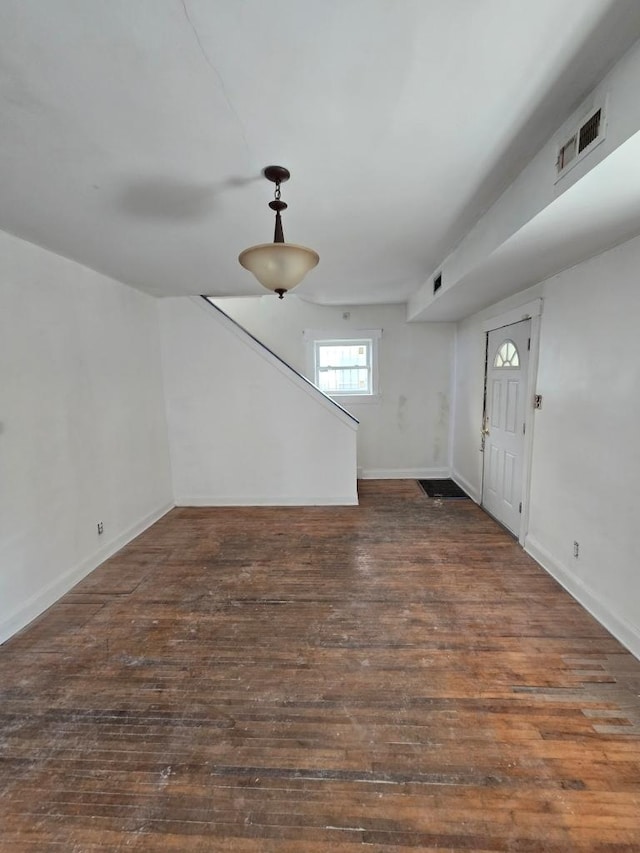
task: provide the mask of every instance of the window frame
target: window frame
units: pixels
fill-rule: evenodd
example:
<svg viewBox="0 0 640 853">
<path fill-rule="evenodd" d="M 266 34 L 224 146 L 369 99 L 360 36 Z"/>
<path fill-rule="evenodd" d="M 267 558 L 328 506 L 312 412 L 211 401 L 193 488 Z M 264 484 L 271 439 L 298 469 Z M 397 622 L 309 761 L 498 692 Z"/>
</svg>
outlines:
<svg viewBox="0 0 640 853">
<path fill-rule="evenodd" d="M 319 382 L 319 351 L 321 346 L 358 345 L 366 345 L 368 349 L 368 367 L 370 383 L 370 391 L 364 392 L 359 391 L 334 393 L 322 391 L 328 396 L 339 402 L 353 404 L 360 402 L 372 402 L 378 400 L 380 396 L 378 361 L 379 361 L 379 343 L 382 333 L 382 329 L 352 329 L 342 332 L 337 332 L 333 330 L 304 330 L 304 336 L 307 342 L 307 362 L 308 378 L 321 390 Z"/>
</svg>

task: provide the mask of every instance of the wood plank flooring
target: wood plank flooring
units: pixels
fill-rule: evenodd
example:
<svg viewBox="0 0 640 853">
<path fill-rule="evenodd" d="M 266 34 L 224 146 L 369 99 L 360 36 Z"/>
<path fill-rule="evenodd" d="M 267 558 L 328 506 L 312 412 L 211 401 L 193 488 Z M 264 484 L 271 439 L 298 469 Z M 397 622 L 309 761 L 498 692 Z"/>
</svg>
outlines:
<svg viewBox="0 0 640 853">
<path fill-rule="evenodd" d="M 356 851 L 549 851 L 640 851 L 640 665 L 472 502 L 429 499 L 414 481 L 362 482 L 359 508 L 176 509 L 89 576 L 42 617 L 0 649 L 0 851 L 236 851 L 240 853 L 352 853 Z"/>
</svg>

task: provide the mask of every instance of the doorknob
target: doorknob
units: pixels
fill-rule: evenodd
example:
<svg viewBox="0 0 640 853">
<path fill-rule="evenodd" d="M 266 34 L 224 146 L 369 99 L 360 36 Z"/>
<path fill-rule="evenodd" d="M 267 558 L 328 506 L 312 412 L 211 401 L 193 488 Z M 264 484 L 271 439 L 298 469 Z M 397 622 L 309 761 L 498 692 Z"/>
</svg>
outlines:
<svg viewBox="0 0 640 853">
<path fill-rule="evenodd" d="M 480 452 L 484 453 L 485 450 L 486 436 L 489 435 L 489 430 L 487 427 L 487 419 L 485 418 L 483 422 L 483 425 L 481 429 L 481 441 Z"/>
<path fill-rule="evenodd" d="M 484 418 L 483 425 L 481 429 L 481 433 L 483 437 L 483 438 L 488 435 L 489 435 L 488 422 L 488 418 Z"/>
</svg>

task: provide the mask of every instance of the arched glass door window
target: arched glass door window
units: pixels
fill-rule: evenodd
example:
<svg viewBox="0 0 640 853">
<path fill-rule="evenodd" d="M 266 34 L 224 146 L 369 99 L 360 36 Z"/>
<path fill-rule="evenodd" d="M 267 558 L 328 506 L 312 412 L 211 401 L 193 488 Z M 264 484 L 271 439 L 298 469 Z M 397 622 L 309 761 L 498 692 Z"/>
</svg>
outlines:
<svg viewBox="0 0 640 853">
<path fill-rule="evenodd" d="M 518 350 L 515 344 L 511 339 L 506 339 L 500 346 L 497 351 L 494 361 L 494 367 L 499 368 L 519 368 L 520 362 Z"/>
</svg>

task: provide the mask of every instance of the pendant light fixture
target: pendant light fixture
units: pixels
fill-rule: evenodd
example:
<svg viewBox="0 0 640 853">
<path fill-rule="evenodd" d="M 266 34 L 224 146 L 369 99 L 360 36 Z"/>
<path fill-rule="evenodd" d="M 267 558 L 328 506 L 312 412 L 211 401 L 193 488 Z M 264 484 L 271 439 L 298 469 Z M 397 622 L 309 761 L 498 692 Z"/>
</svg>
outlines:
<svg viewBox="0 0 640 853">
<path fill-rule="evenodd" d="M 280 299 L 290 290 L 300 283 L 304 277 L 319 261 L 319 255 L 311 249 L 302 246 L 284 242 L 281 214 L 288 206 L 281 198 L 280 184 L 290 179 L 290 173 L 284 166 L 268 166 L 263 171 L 264 176 L 275 185 L 275 195 L 269 206 L 276 213 L 274 243 L 261 244 L 245 249 L 238 257 L 240 264 L 251 272 L 265 288 L 278 294 Z"/>
</svg>

